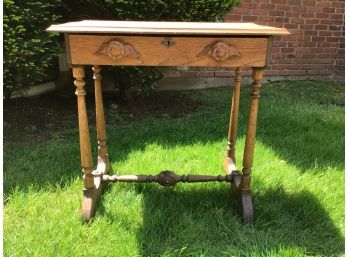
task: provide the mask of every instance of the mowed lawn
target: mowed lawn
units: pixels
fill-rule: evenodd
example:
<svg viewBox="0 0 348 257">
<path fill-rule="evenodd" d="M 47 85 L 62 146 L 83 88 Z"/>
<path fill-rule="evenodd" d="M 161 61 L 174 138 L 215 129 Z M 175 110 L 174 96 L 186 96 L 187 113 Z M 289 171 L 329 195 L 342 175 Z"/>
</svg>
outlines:
<svg viewBox="0 0 348 257">
<path fill-rule="evenodd" d="M 89 224 L 82 224 L 81 219 L 82 183 L 79 162 L 78 132 L 74 124 L 58 133 L 54 133 L 48 141 L 32 144 L 16 143 L 4 148 L 4 256 L 75 256 L 258 256 L 344 256 L 344 86 L 326 82 L 300 81 L 289 81 L 263 85 L 258 124 L 256 148 L 252 177 L 255 220 L 253 225 L 241 225 L 238 215 L 238 207 L 227 183 L 209 183 L 179 184 L 174 187 L 165 188 L 155 184 L 109 184 L 98 207 L 95 220 Z M 197 109 L 175 118 L 165 113 L 161 116 L 150 115 L 133 122 L 122 122 L 117 126 L 107 126 L 109 152 L 114 172 L 120 174 L 155 174 L 166 169 L 175 171 L 179 174 L 223 174 L 223 159 L 225 154 L 231 92 L 230 88 L 185 92 L 155 93 L 160 97 L 169 93 L 172 98 L 184 96 L 186 100 L 199 105 Z M 237 165 L 241 170 L 250 87 L 243 87 L 237 145 Z M 172 108 L 180 109 L 180 104 L 175 103 Z M 92 146 L 97 141 L 93 138 Z"/>
</svg>

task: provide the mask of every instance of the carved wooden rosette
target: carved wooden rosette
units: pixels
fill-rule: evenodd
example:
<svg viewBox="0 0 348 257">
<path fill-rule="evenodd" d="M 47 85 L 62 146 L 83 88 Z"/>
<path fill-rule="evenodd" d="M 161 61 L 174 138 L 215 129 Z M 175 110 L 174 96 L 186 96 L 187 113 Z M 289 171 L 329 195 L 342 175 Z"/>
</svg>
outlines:
<svg viewBox="0 0 348 257">
<path fill-rule="evenodd" d="M 208 55 L 214 60 L 217 62 L 223 62 L 232 58 L 233 57 L 240 57 L 243 55 L 234 47 L 224 42 L 219 41 L 211 44 L 205 47 L 198 56 L 204 55 Z"/>
<path fill-rule="evenodd" d="M 98 52 L 100 54 L 106 55 L 107 56 L 116 61 L 117 61 L 125 57 L 131 57 L 136 59 L 140 59 L 140 55 L 135 49 L 132 45 L 126 43 L 120 40 L 114 39 L 114 40 L 104 43 Z"/>
</svg>

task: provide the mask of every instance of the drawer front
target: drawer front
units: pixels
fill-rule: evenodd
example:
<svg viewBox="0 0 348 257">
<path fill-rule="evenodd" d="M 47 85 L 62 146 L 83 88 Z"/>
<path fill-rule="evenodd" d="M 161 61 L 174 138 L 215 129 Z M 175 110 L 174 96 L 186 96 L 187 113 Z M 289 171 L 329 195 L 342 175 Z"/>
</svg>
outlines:
<svg viewBox="0 0 348 257">
<path fill-rule="evenodd" d="M 69 45 L 72 64 L 116 65 L 147 66 L 194 66 L 217 67 L 238 67 L 242 66 L 257 67 L 261 67 L 265 66 L 268 47 L 268 37 L 174 37 L 152 36 L 124 36 L 102 35 L 69 35 Z"/>
</svg>

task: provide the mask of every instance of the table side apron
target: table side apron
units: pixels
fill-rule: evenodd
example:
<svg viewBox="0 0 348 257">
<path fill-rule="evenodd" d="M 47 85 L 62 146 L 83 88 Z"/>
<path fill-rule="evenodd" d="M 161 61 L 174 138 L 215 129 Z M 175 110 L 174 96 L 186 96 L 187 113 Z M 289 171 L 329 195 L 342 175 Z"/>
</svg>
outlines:
<svg viewBox="0 0 348 257">
<path fill-rule="evenodd" d="M 66 38 L 69 42 L 70 56 L 71 64 L 90 65 L 111 65 L 134 66 L 185 66 L 208 67 L 263 67 L 266 65 L 268 48 L 270 48 L 270 36 L 262 37 L 239 36 L 215 37 L 160 36 L 148 35 L 144 36 L 104 35 L 68 34 Z"/>
</svg>

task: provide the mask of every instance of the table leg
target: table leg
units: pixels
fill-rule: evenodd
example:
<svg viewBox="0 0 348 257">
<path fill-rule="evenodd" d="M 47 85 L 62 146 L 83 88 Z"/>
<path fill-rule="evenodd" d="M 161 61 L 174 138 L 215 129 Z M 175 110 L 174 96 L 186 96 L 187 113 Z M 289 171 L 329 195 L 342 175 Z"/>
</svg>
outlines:
<svg viewBox="0 0 348 257">
<path fill-rule="evenodd" d="M 95 185 L 93 172 L 92 167 L 92 156 L 90 140 L 87 114 L 85 98 L 86 93 L 85 88 L 85 83 L 84 79 L 85 75 L 83 66 L 73 66 L 72 70 L 73 72 L 73 76 L 75 79 L 74 83 L 76 87 L 75 93 L 77 97 L 78 109 L 79 136 L 80 138 L 80 150 L 81 160 L 83 175 L 83 182 L 84 186 L 83 191 L 82 214 L 84 220 L 87 221 L 91 219 L 94 215 L 95 209 Z"/>
<path fill-rule="evenodd" d="M 245 147 L 244 149 L 242 177 L 241 180 L 240 191 L 242 214 L 242 220 L 244 224 L 249 224 L 253 222 L 253 208 L 251 192 L 251 171 L 253 160 L 255 140 L 258 109 L 260 94 L 261 82 L 263 75 L 264 68 L 257 68 L 253 67 L 252 77 L 254 81 L 252 85 L 251 100 L 248 121 L 246 135 Z"/>
<path fill-rule="evenodd" d="M 237 134 L 238 118 L 239 109 L 240 91 L 240 87 L 241 77 L 242 73 L 241 68 L 237 67 L 235 72 L 235 76 L 233 89 L 231 107 L 229 124 L 228 137 L 228 144 L 226 157 L 224 163 L 224 170 L 225 170 L 227 174 L 232 174 L 233 171 L 237 170 L 236 166 L 235 149 L 236 138 Z"/>
<path fill-rule="evenodd" d="M 103 101 L 102 93 L 101 76 L 101 68 L 97 65 L 93 65 L 93 75 L 95 90 L 95 95 L 96 117 L 97 138 L 98 142 L 98 159 L 97 172 L 101 173 L 101 175 L 108 173 L 111 169 L 111 166 L 108 157 L 106 143 L 106 136 L 105 121 Z"/>
</svg>

